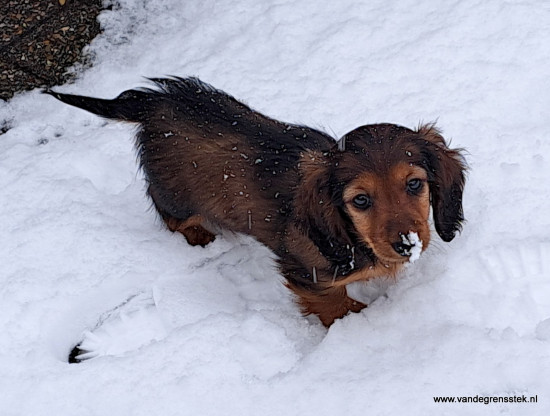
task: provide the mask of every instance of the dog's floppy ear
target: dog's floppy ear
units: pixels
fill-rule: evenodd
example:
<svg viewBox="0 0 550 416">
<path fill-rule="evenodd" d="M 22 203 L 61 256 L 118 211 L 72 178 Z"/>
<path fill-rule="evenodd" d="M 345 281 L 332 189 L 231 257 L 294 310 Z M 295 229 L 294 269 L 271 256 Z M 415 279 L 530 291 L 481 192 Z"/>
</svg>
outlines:
<svg viewBox="0 0 550 416">
<path fill-rule="evenodd" d="M 294 199 L 294 212 L 297 225 L 312 241 L 316 245 L 323 256 L 338 267 L 340 274 L 344 274 L 353 268 L 354 252 L 353 244 L 347 230 L 349 220 L 343 212 L 334 203 L 334 184 L 331 177 L 331 153 L 323 153 L 316 151 L 310 151 L 304 154 L 300 162 L 300 169 L 301 179 L 296 191 Z"/>
<path fill-rule="evenodd" d="M 435 227 L 437 232 L 444 242 L 450 242 L 454 237 L 456 232 L 461 230 L 464 218 L 463 214 L 462 199 L 466 166 L 460 149 L 450 149 L 437 128 L 432 124 L 419 126 L 418 133 L 423 143 L 424 162 L 427 166 Z"/>
</svg>

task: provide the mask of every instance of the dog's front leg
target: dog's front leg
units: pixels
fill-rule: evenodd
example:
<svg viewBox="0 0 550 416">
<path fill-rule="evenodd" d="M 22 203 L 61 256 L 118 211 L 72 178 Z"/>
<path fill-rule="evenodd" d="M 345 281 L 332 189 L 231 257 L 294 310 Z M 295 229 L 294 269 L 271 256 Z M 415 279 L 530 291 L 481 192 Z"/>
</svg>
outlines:
<svg viewBox="0 0 550 416">
<path fill-rule="evenodd" d="M 317 315 L 323 324 L 328 328 L 337 319 L 341 318 L 350 312 L 359 312 L 368 305 L 353 299 L 348 296 L 345 286 L 335 287 L 331 287 L 317 291 L 309 291 L 302 288 L 293 287 L 290 283 L 288 286 L 298 297 L 298 302 L 302 308 L 302 312 L 306 315 L 313 314 Z"/>
</svg>

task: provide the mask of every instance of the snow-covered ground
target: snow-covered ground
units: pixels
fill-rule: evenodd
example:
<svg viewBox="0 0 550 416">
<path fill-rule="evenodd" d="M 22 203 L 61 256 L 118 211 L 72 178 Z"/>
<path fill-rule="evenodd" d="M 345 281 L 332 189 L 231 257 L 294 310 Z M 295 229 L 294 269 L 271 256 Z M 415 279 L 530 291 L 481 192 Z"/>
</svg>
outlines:
<svg viewBox="0 0 550 416">
<path fill-rule="evenodd" d="M 248 238 L 227 235 L 205 248 L 187 246 L 182 237 L 163 230 L 144 194 L 144 184 L 136 166 L 131 127 L 105 121 L 34 91 L 0 104 L 0 126 L 11 127 L 0 139 L 0 415 L 327 415 L 549 415 L 550 410 L 550 3 L 542 0 L 426 1 L 411 0 L 271 1 L 241 0 L 226 1 L 120 0 L 120 6 L 99 15 L 104 32 L 88 47 L 95 61 L 73 84 L 57 87 L 61 91 L 108 97 L 144 83 L 143 76 L 195 75 L 273 117 L 324 129 L 338 136 L 364 123 L 391 122 L 415 128 L 419 122 L 436 120 L 453 145 L 466 148 L 470 170 L 465 193 L 466 227 L 450 245 L 438 240 L 395 283 L 381 280 L 351 288 L 355 297 L 375 299 L 366 310 L 336 322 L 327 332 L 315 318 L 302 318 L 276 271 L 269 251 Z M 434 403 L 434 396 L 536 396 L 538 403 Z M 84 339 L 98 356 L 79 364 L 66 363 L 71 348 Z"/>
</svg>

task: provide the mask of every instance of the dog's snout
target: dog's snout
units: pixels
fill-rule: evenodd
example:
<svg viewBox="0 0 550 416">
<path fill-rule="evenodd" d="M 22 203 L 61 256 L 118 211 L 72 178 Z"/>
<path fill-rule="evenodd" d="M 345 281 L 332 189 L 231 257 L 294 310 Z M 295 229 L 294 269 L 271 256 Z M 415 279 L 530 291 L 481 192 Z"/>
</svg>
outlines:
<svg viewBox="0 0 550 416">
<path fill-rule="evenodd" d="M 414 239 L 411 239 L 410 234 L 405 234 L 400 232 L 399 234 L 400 240 L 391 244 L 391 245 L 395 252 L 402 256 L 411 256 L 411 249 L 416 246 Z"/>
<path fill-rule="evenodd" d="M 398 242 L 392 243 L 392 247 L 399 255 L 404 256 L 408 256 L 410 255 L 410 251 L 413 246 L 413 245 L 400 241 Z"/>
</svg>

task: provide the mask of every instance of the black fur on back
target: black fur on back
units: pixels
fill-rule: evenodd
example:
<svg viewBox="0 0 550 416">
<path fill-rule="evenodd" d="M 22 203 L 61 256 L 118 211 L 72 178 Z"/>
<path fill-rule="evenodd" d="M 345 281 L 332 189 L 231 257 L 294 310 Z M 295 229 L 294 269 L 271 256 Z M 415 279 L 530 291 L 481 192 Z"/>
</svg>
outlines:
<svg viewBox="0 0 550 416">
<path fill-rule="evenodd" d="M 285 136 L 278 136 L 276 145 L 270 142 L 269 137 L 265 137 L 265 145 L 271 150 L 284 149 L 289 146 L 293 147 L 301 141 L 305 143 L 307 148 L 321 149 L 333 145 L 335 139 L 327 134 L 305 126 L 279 122 L 262 115 L 223 91 L 219 90 L 195 77 L 148 78 L 155 86 L 151 88 L 141 88 L 124 91 L 114 99 L 102 99 L 70 94 L 59 93 L 51 90 L 45 90 L 44 93 L 51 95 L 63 102 L 109 119 L 141 123 L 149 121 L 152 113 L 162 103 L 170 106 L 174 114 L 207 130 L 212 130 L 215 126 L 230 127 L 234 132 L 246 134 L 252 133 L 259 138 L 267 134 L 281 134 Z M 276 127 L 274 132 L 271 128 Z"/>
</svg>

